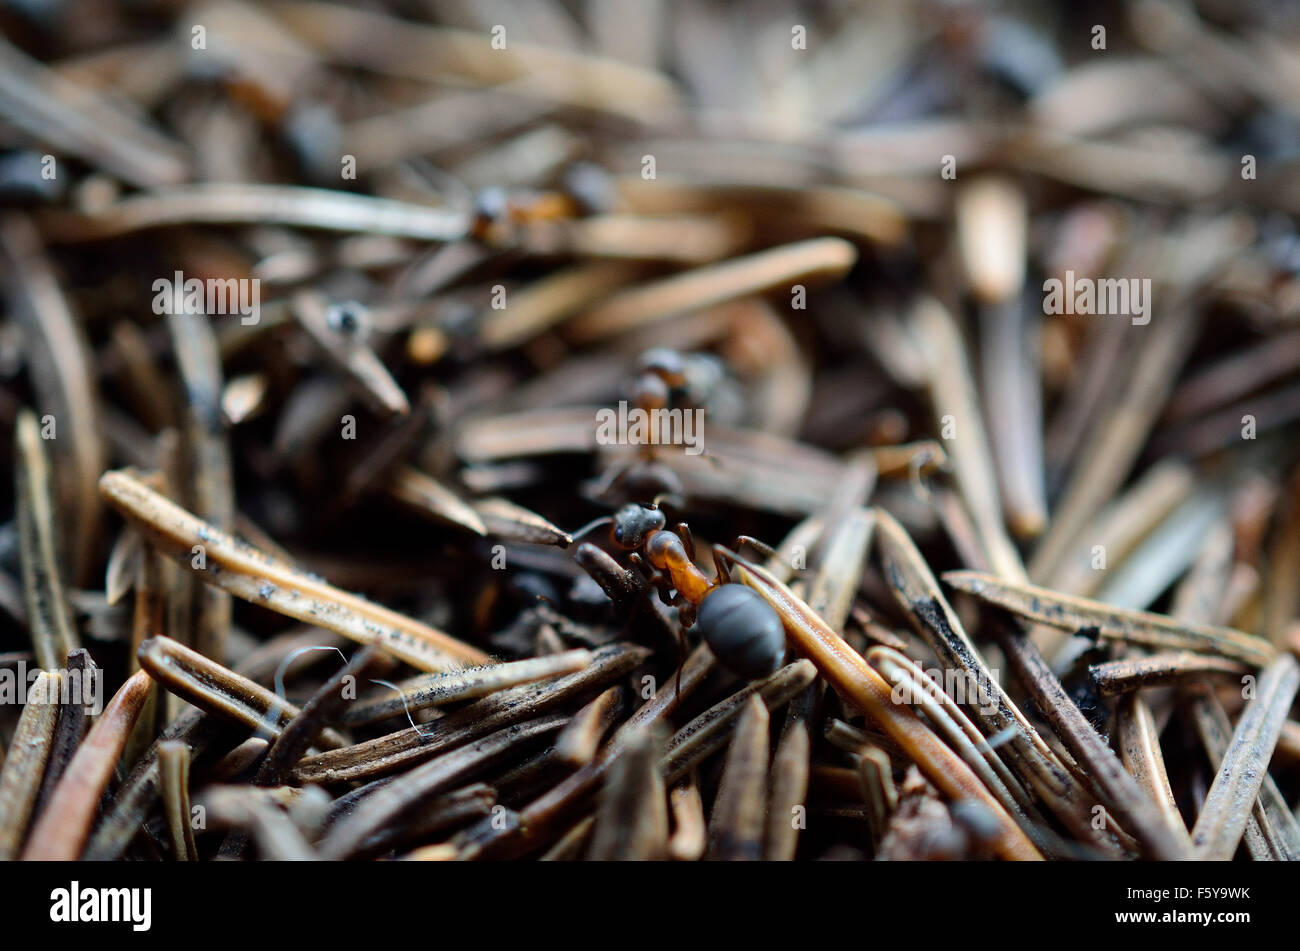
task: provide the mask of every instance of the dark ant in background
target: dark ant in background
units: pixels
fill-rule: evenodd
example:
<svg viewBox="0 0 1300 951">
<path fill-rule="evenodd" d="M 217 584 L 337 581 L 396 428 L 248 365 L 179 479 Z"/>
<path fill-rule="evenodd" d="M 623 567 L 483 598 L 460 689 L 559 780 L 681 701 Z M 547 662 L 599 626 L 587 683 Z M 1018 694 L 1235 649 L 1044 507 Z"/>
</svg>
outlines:
<svg viewBox="0 0 1300 951">
<path fill-rule="evenodd" d="M 658 347 L 647 350 L 638 358 L 635 373 L 628 389 L 628 403 L 647 414 L 665 410 L 686 412 L 699 409 L 712 414 L 728 397 L 737 398 L 727 387 L 728 381 L 725 368 L 714 355 L 706 353 L 684 353 L 668 348 Z M 624 499 L 665 498 L 680 501 L 684 494 L 681 480 L 672 467 L 661 462 L 658 457 L 667 444 L 647 442 L 639 444 L 635 458 L 611 468 L 589 491 L 589 497 L 599 500 Z M 705 451 L 701 457 L 713 466 L 719 463 Z"/>
<path fill-rule="evenodd" d="M 613 210 L 617 202 L 615 186 L 607 171 L 593 163 L 581 161 L 567 167 L 556 187 L 541 189 L 488 187 L 474 195 L 471 234 L 476 238 L 489 244 L 506 245 L 518 238 L 521 231 L 531 226 L 567 222 L 583 216 L 605 213 Z"/>
</svg>

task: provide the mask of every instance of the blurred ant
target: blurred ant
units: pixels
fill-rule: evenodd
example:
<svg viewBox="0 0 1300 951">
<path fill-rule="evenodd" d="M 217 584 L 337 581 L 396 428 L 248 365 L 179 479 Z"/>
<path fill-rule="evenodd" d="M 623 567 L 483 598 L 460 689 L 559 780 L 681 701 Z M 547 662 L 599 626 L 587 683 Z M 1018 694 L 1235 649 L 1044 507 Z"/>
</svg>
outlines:
<svg viewBox="0 0 1300 951">
<path fill-rule="evenodd" d="M 689 528 L 683 522 L 668 530 L 664 512 L 656 504 L 628 503 L 613 515 L 598 519 L 574 534 L 575 538 L 603 524 L 611 524 L 610 540 L 629 554 L 632 569 L 624 569 L 609 554 L 589 543 L 579 544 L 574 557 L 618 605 L 638 604 L 647 591 L 656 591 L 663 603 L 676 608 L 683 627 L 695 626 L 721 665 L 746 680 L 758 680 L 775 672 L 784 660 L 786 644 L 783 622 L 773 607 L 750 587 L 731 581 L 727 565 L 747 543 L 768 555 L 775 554 L 770 547 L 748 536 L 738 536 L 732 550 L 716 545 L 712 547 L 718 576 L 712 580 L 694 563 L 695 547 Z"/>
<path fill-rule="evenodd" d="M 680 352 L 669 348 L 657 347 L 644 352 L 638 359 L 634 376 L 628 390 L 628 403 L 648 416 L 665 411 L 682 412 L 702 409 L 713 396 L 725 374 L 716 358 L 709 354 Z M 608 500 L 617 488 L 624 498 L 672 498 L 680 503 L 683 493 L 682 481 L 670 467 L 656 460 L 662 442 L 647 441 L 639 443 L 635 458 L 610 469 L 590 492 L 593 498 Z M 706 452 L 703 457 L 716 466 L 717 461 Z"/>
<path fill-rule="evenodd" d="M 540 189 L 491 186 L 475 194 L 471 235 L 489 244 L 507 244 L 517 236 L 520 230 L 532 225 L 569 221 L 582 216 L 605 213 L 611 210 L 616 201 L 614 185 L 608 173 L 600 167 L 588 162 L 577 162 L 567 167 L 557 188 Z"/>
</svg>

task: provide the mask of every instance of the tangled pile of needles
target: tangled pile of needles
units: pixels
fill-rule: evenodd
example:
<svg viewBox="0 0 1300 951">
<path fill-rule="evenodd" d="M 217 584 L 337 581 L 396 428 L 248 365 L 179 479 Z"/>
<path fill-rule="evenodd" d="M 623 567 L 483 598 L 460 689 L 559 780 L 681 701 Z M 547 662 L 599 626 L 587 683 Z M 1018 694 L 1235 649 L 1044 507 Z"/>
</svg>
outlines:
<svg viewBox="0 0 1300 951">
<path fill-rule="evenodd" d="M 773 4 L 519 2 L 340 5 L 304 0 L 4 4 L 0 62 L 0 422 L 12 451 L 0 568 L 0 779 L 0 858 L 1174 859 L 1298 857 L 1300 537 L 1300 313 L 1294 175 L 1300 144 L 1297 23 L 1274 4 L 1083 3 L 1058 12 L 1016 3 L 1003 15 L 957 3 Z M 613 411 L 669 427 L 603 426 Z"/>
</svg>

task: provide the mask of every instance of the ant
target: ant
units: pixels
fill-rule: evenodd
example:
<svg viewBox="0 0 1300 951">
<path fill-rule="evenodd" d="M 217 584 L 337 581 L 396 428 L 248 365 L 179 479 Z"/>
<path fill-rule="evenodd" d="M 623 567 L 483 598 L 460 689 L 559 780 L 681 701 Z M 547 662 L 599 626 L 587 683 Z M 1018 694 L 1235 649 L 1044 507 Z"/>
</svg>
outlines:
<svg viewBox="0 0 1300 951">
<path fill-rule="evenodd" d="M 628 402 L 648 415 L 667 410 L 675 412 L 706 408 L 720 387 L 724 376 L 719 361 L 710 354 L 681 352 L 665 347 L 654 347 L 641 354 L 627 392 Z M 673 468 L 658 461 L 661 444 L 652 441 L 640 443 L 635 458 L 613 467 L 603 475 L 590 491 L 590 497 L 607 501 L 618 490 L 622 498 L 660 498 L 681 499 L 683 495 L 682 481 Z M 710 454 L 704 453 L 703 458 L 713 465 L 719 464 Z"/>
<path fill-rule="evenodd" d="M 605 170 L 588 162 L 577 162 L 565 170 L 557 187 L 543 189 L 488 187 L 477 193 L 473 200 L 472 236 L 491 245 L 505 245 L 518 238 L 521 232 L 533 226 L 567 222 L 583 216 L 601 214 L 611 211 L 616 203 L 615 190 L 612 180 Z"/>
<path fill-rule="evenodd" d="M 694 625 L 721 665 L 740 677 L 753 681 L 774 673 L 781 666 L 786 650 L 785 626 L 774 608 L 750 587 L 731 581 L 726 562 L 737 558 L 732 551 L 717 545 L 713 547 L 718 576 L 711 580 L 695 563 L 695 546 L 688 526 L 683 522 L 668 530 L 664 512 L 656 504 L 628 503 L 613 515 L 598 519 L 575 534 L 576 538 L 602 524 L 611 523 L 610 540 L 629 555 L 633 569 L 624 569 L 609 555 L 590 543 L 580 544 L 574 555 L 577 560 L 617 604 L 626 604 L 653 589 L 664 603 L 678 609 L 683 627 Z M 767 554 L 773 554 L 770 547 L 748 536 L 740 536 L 733 547 L 738 552 L 746 543 Z"/>
</svg>

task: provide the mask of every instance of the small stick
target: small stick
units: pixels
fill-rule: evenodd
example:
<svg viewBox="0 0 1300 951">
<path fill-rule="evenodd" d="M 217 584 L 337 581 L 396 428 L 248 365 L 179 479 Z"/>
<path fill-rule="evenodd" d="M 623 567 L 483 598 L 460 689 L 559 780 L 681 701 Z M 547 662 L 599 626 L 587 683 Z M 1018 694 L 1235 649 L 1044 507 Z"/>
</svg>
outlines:
<svg viewBox="0 0 1300 951">
<path fill-rule="evenodd" d="M 160 788 L 174 858 L 178 861 L 198 861 L 198 855 L 192 827 L 189 788 L 189 779 L 191 760 L 189 747 L 185 743 L 176 741 L 166 741 L 158 744 L 158 763 L 160 774 Z"/>
<path fill-rule="evenodd" d="M 432 477 L 411 466 L 399 466 L 388 482 L 386 488 L 389 496 L 423 515 L 429 516 L 444 523 L 450 523 L 480 536 L 487 535 L 487 529 L 482 519 L 473 507 Z"/>
<path fill-rule="evenodd" d="M 1271 776 L 1266 775 L 1243 834 L 1245 844 L 1252 858 L 1258 861 L 1293 860 L 1300 856 L 1300 824 Z M 1184 688 L 1182 694 L 1191 720 L 1210 762 L 1217 772 L 1229 747 L 1233 729 L 1232 723 L 1217 696 L 1204 684 Z"/>
<path fill-rule="evenodd" d="M 1150 708 L 1138 693 L 1129 693 L 1120 701 L 1118 713 L 1118 744 L 1123 765 L 1158 808 L 1173 835 L 1189 849 L 1191 844 L 1186 827 L 1178 810 L 1168 778 L 1159 742 L 1159 734 Z"/>
<path fill-rule="evenodd" d="M 845 234 L 887 245 L 897 245 L 908 237 L 909 224 L 903 210 L 893 201 L 863 189 L 814 185 L 733 184 L 727 181 L 665 180 L 662 174 L 658 180 L 649 183 L 638 176 L 622 176 L 614 179 L 619 195 L 633 210 L 645 214 L 715 213 L 742 207 L 755 214 L 768 214 L 787 222 L 794 220 L 806 224 L 809 232 Z"/>
<path fill-rule="evenodd" d="M 62 551 L 68 559 L 67 570 L 69 583 L 87 584 L 94 559 L 102 506 L 92 488 L 105 466 L 99 407 L 102 402 L 94 384 L 96 375 L 83 329 L 30 220 L 15 213 L 0 220 L 0 275 L 4 282 L 10 312 L 24 329 L 26 358 L 42 415 L 55 417 L 59 437 L 48 449 L 73 474 L 59 495 L 64 518 Z"/>
<path fill-rule="evenodd" d="M 465 775 L 490 763 L 518 744 L 557 730 L 569 719 L 563 714 L 548 716 L 504 728 L 466 746 L 443 755 L 401 775 L 362 801 L 353 812 L 335 826 L 320 844 L 321 856 L 331 859 L 346 859 L 371 836 L 393 821 L 407 809 L 443 790 Z"/>
<path fill-rule="evenodd" d="M 468 668 L 450 672 L 425 675 L 404 682 L 396 695 L 388 695 L 376 700 L 356 701 L 342 713 L 342 722 L 346 724 L 365 724 L 407 712 L 412 713 L 435 706 L 470 699 L 477 699 L 500 690 L 572 673 L 586 668 L 593 660 L 592 652 L 585 649 L 575 649 L 558 654 L 478 668 Z"/>
<path fill-rule="evenodd" d="M 978 779 L 976 775 L 909 710 L 892 703 L 890 685 L 780 581 L 754 564 L 737 562 L 737 579 L 755 589 L 777 610 L 795 647 L 810 657 L 838 693 L 877 723 L 912 756 L 936 785 L 954 799 L 975 798 L 986 804 L 1001 828 L 995 848 L 1004 857 L 1014 859 L 1041 859 L 1040 853 Z"/>
<path fill-rule="evenodd" d="M 673 787 L 669 799 L 675 829 L 669 841 L 669 854 L 676 861 L 696 861 L 702 857 L 707 846 L 707 831 L 702 799 L 697 782 L 693 775 Z"/>
<path fill-rule="evenodd" d="M 900 652 L 884 647 L 873 647 L 866 652 L 867 662 L 898 690 L 904 700 L 918 705 L 925 711 L 927 720 L 971 766 L 994 794 L 999 796 L 1010 814 L 1023 816 L 1027 834 L 1033 836 L 1039 821 L 1029 795 L 987 741 L 984 736 L 956 702 L 921 668 Z"/>
<path fill-rule="evenodd" d="M 677 709 L 683 699 L 693 693 L 714 669 L 714 659 L 706 646 L 700 645 L 687 659 L 681 670 L 680 678 L 672 677 L 616 731 L 591 764 L 580 769 L 526 807 L 521 813 L 522 842 L 515 838 L 517 834 L 506 833 L 502 845 L 503 850 L 514 838 L 516 847 L 523 847 L 543 836 L 567 819 L 597 790 L 612 758 L 618 754 L 627 738 L 634 730 L 665 721 L 671 712 Z"/>
<path fill-rule="evenodd" d="M 611 213 L 570 220 L 530 222 L 524 225 L 510 243 L 528 254 L 543 256 L 562 255 L 584 258 L 604 258 L 700 265 L 716 261 L 740 249 L 748 235 L 744 220 L 733 215 L 701 216 L 688 215 L 654 216 Z"/>
<path fill-rule="evenodd" d="M 1188 677 L 1214 675 L 1235 679 L 1251 672 L 1254 668 L 1229 659 L 1185 652 L 1170 652 L 1106 662 L 1090 666 L 1089 672 L 1103 697 L 1112 697 L 1138 690 L 1143 687 L 1173 683 Z"/>
<path fill-rule="evenodd" d="M 92 689 L 96 679 L 102 677 L 102 672 L 94 663 L 86 649 L 74 650 L 68 657 L 66 671 L 59 674 L 67 680 L 69 688 L 80 688 L 80 699 L 72 689 L 67 703 L 61 703 L 58 718 L 37 801 L 37 810 L 43 809 L 57 783 L 63 775 L 69 763 L 91 726 L 94 697 Z"/>
<path fill-rule="evenodd" d="M 145 641 L 136 652 L 141 667 L 166 689 L 203 710 L 255 730 L 278 737 L 286 724 L 300 713 L 299 709 L 273 692 L 169 638 L 158 636 Z M 334 746 L 343 742 L 335 736 Z"/>
<path fill-rule="evenodd" d="M 1043 531 L 1047 520 L 1044 478 L 1040 384 L 1035 359 L 1036 349 L 1029 339 L 1022 294 L 1024 285 L 1028 218 L 1026 198 L 1014 184 L 1002 178 L 984 177 L 965 187 L 958 195 L 955 209 L 958 243 L 972 292 L 980 308 L 981 356 L 988 420 L 1003 420 L 991 433 L 1006 518 L 1019 537 L 1034 537 Z"/>
<path fill-rule="evenodd" d="M 792 861 L 796 855 L 799 829 L 803 826 L 797 821 L 799 810 L 805 810 L 810 770 L 810 738 L 807 724 L 800 719 L 789 723 L 776 749 L 769 777 L 770 790 L 763 858 L 770 861 Z"/>
<path fill-rule="evenodd" d="M 1300 685 L 1300 666 L 1290 654 L 1282 654 L 1261 673 L 1257 697 L 1245 707 L 1192 832 L 1192 839 L 1199 859 L 1229 861 L 1237 847 L 1264 779 L 1280 732 Z"/>
<path fill-rule="evenodd" d="M 786 704 L 816 678 L 816 669 L 806 661 L 798 661 L 783 668 L 761 681 L 754 682 L 720 701 L 678 730 L 669 742 L 664 759 L 664 770 L 669 782 L 676 782 L 692 768 L 727 744 L 751 697 L 758 695 L 769 707 L 776 708 Z"/>
<path fill-rule="evenodd" d="M 89 836 L 92 822 L 100 800 L 137 718 L 154 684 L 147 672 L 142 670 L 129 677 L 111 700 L 74 756 L 32 832 L 23 856 L 24 860 L 74 860 L 78 858 Z"/>
<path fill-rule="evenodd" d="M 835 279 L 846 273 L 857 260 L 857 250 L 843 239 L 829 237 L 806 240 L 703 267 L 656 281 L 613 295 L 602 303 L 567 322 L 564 327 L 565 335 L 577 343 L 589 343 L 644 326 L 678 314 L 700 310 L 741 297 L 782 287 L 793 283 Z"/>
<path fill-rule="evenodd" d="M 469 221 L 465 214 L 441 208 L 326 189 L 279 185 L 206 183 L 195 185 L 161 188 L 122 200 L 92 214 L 49 213 L 44 220 L 44 232 L 52 242 L 74 242 L 112 238 L 161 227 L 187 225 L 269 224 L 346 232 L 364 232 L 433 241 L 455 241 L 467 235 Z"/>
<path fill-rule="evenodd" d="M 27 616 L 34 652 L 39 665 L 46 670 L 58 668 L 71 652 L 79 647 L 78 638 L 69 613 L 57 550 L 51 474 L 36 416 L 25 408 L 17 417 L 15 433 L 15 452 L 21 464 L 17 467 L 17 520 L 19 531 L 23 584 Z"/>
<path fill-rule="evenodd" d="M 866 806 L 874 840 L 879 843 L 885 836 L 891 817 L 898 805 L 898 792 L 893 779 L 893 769 L 889 755 L 878 746 L 867 744 L 858 749 L 858 778 L 861 790 L 862 800 Z"/>
<path fill-rule="evenodd" d="M 177 497 L 191 501 L 196 515 L 223 531 L 231 530 L 234 516 L 233 476 L 230 446 L 220 407 L 223 385 L 222 365 L 214 330 L 207 315 L 182 313 L 168 315 L 165 319 L 171 338 L 186 400 L 185 437 L 189 454 L 186 481 L 188 492 Z M 231 599 L 229 594 L 206 584 L 195 595 L 191 644 L 200 652 L 220 663 L 224 661 L 226 640 L 231 621 Z"/>
<path fill-rule="evenodd" d="M 527 544 L 548 545 L 566 548 L 573 542 L 571 536 L 544 518 L 525 508 L 502 498 L 490 498 L 474 501 L 473 506 L 489 534 L 503 539 Z"/>
<path fill-rule="evenodd" d="M 1181 623 L 1154 613 L 1118 608 L 1088 599 L 1072 597 L 1032 585 L 1010 583 L 980 572 L 953 571 L 944 573 L 943 580 L 949 585 L 1022 617 L 1074 632 L 1096 630 L 1100 636 L 1155 648 L 1170 648 L 1218 655 L 1256 666 L 1268 664 L 1276 651 L 1264 640 L 1232 629 L 1189 623 Z"/>
<path fill-rule="evenodd" d="M 123 472 L 107 472 L 100 481 L 100 494 L 159 546 L 159 550 L 194 572 L 207 583 L 215 584 L 252 603 L 261 604 L 290 617 L 334 631 L 363 644 L 374 643 L 397 658 L 429 673 L 466 663 L 484 664 L 490 661 L 488 655 L 429 626 L 334 587 L 325 582 L 282 563 L 206 523 Z M 194 547 L 204 551 L 206 568 L 193 567 Z"/>
<path fill-rule="evenodd" d="M 1160 860 L 1186 859 L 1189 855 L 1185 846 L 1170 830 L 1157 806 L 1123 767 L 1117 756 L 1088 722 L 1043 659 L 1041 654 L 1017 623 L 1008 618 L 994 624 L 994 633 L 1010 664 L 1046 719 L 1106 799 L 1105 806 L 1140 844 L 1147 855 Z"/>
<path fill-rule="evenodd" d="M 1024 566 L 1005 529 L 991 451 L 963 341 L 959 330 L 951 315 L 939 302 L 931 298 L 923 298 L 916 305 L 910 318 L 914 338 L 925 343 L 929 386 L 933 413 L 941 430 L 947 429 L 947 416 L 957 428 L 957 437 L 947 444 L 957 486 L 977 529 L 988 562 L 999 576 L 1015 581 L 1027 580 Z"/>
<path fill-rule="evenodd" d="M 33 59 L 8 42 L 0 38 L 0 114 L 9 123 L 53 148 L 56 153 L 76 156 L 140 188 L 151 188 L 183 181 L 190 174 L 189 159 L 180 145 L 116 107 L 110 100 Z"/>
<path fill-rule="evenodd" d="M 709 844 L 706 857 L 712 860 L 733 861 L 756 861 L 762 858 L 763 830 L 767 807 L 767 780 L 769 753 L 769 713 L 758 695 L 751 694 L 738 721 L 728 752 L 709 827 Z"/>
<path fill-rule="evenodd" d="M 639 861 L 664 859 L 668 848 L 668 820 L 664 784 L 659 762 L 661 739 L 656 729 L 640 729 L 627 738 L 622 752 L 611 765 L 599 802 L 587 858 L 593 861 Z"/>
<path fill-rule="evenodd" d="M 368 675 L 377 665 L 380 659 L 374 647 L 363 647 L 356 651 L 344 666 L 321 686 L 303 706 L 300 711 L 287 722 L 271 746 L 254 779 L 254 783 L 265 786 L 278 785 L 286 779 L 288 773 L 311 746 L 317 743 L 328 724 L 335 721 L 339 713 L 349 701 L 347 686 Z"/>
<path fill-rule="evenodd" d="M 996 680 L 951 608 L 921 555 L 901 525 L 883 510 L 878 515 L 877 543 L 881 565 L 896 600 L 907 611 L 914 627 L 949 668 L 964 673 L 966 691 L 974 690 L 975 696 L 962 698 L 970 716 L 983 724 L 985 735 L 1007 735 L 1006 754 L 1025 782 L 1046 799 L 1053 810 L 1079 834 L 1106 849 L 1105 837 L 1096 835 L 1086 806 L 1084 789 L 1074 775 L 1066 768 Z"/>
<path fill-rule="evenodd" d="M 12 861 L 17 857 L 25 838 L 55 738 L 55 731 L 60 709 L 57 699 L 62 674 L 57 671 L 41 671 L 29 688 L 26 701 L 0 775 L 0 861 Z"/>
<path fill-rule="evenodd" d="M 577 767 L 587 765 L 595 758 L 602 738 L 615 720 L 623 706 L 623 689 L 617 685 L 606 690 L 578 711 L 556 739 L 555 751 L 561 762 Z"/>
<path fill-rule="evenodd" d="M 644 272 L 644 266 L 636 263 L 613 261 L 594 261 L 557 272 L 529 284 L 510 295 L 505 308 L 485 310 L 480 318 L 478 339 L 488 348 L 494 350 L 506 349 L 541 334 L 572 314 L 634 280 Z"/>
<path fill-rule="evenodd" d="M 587 666 L 573 674 L 499 691 L 423 727 L 413 727 L 371 740 L 304 758 L 294 771 L 295 782 L 323 784 L 373 778 L 429 758 L 439 752 L 477 739 L 487 733 L 550 710 L 568 700 L 586 695 L 630 673 L 649 656 L 650 650 L 638 646 L 615 643 L 596 652 Z"/>
</svg>

